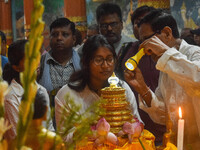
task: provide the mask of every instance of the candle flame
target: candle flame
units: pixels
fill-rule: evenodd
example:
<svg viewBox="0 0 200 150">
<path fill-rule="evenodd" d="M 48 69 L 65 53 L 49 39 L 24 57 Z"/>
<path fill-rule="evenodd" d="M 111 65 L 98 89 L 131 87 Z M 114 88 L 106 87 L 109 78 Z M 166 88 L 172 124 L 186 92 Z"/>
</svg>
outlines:
<svg viewBox="0 0 200 150">
<path fill-rule="evenodd" d="M 182 111 L 180 106 L 179 109 L 179 118 L 182 118 Z"/>
</svg>

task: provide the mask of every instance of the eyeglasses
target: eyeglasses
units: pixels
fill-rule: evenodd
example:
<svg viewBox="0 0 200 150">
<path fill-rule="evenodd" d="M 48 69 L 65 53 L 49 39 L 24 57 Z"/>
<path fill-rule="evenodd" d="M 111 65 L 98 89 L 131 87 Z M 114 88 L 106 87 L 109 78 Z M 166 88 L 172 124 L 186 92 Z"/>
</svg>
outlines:
<svg viewBox="0 0 200 150">
<path fill-rule="evenodd" d="M 109 29 L 108 28 L 109 25 L 111 28 L 116 28 L 118 26 L 119 22 L 111 22 L 113 23 L 108 23 L 100 24 L 100 29 L 105 30 Z"/>
<path fill-rule="evenodd" d="M 148 39 L 159 33 L 160 33 L 160 31 L 156 31 L 156 32 L 147 37 L 146 37 L 141 41 L 143 42 Z"/>
<path fill-rule="evenodd" d="M 114 58 L 112 57 L 108 57 L 104 59 L 103 57 L 98 57 L 100 56 L 96 57 L 93 59 L 94 64 L 98 66 L 102 65 L 104 62 L 105 60 L 107 64 L 108 65 L 110 66 L 114 64 Z"/>
</svg>

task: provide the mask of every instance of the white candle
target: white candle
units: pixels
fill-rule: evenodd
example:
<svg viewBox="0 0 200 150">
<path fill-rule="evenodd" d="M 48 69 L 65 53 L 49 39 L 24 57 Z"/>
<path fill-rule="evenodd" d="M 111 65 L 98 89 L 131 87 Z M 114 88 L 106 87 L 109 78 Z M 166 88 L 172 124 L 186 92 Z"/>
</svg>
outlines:
<svg viewBox="0 0 200 150">
<path fill-rule="evenodd" d="M 181 107 L 179 107 L 179 113 L 178 128 L 177 143 L 177 149 L 179 150 L 183 150 L 183 145 L 184 131 L 184 119 L 182 119 L 182 114 Z"/>
</svg>

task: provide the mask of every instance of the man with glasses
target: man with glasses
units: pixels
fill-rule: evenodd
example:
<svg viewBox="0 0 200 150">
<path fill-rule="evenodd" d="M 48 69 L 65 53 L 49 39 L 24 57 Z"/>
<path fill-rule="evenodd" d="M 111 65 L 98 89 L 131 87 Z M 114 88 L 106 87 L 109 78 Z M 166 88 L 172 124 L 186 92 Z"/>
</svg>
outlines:
<svg viewBox="0 0 200 150">
<path fill-rule="evenodd" d="M 135 41 L 136 40 L 127 36 L 122 33 L 123 28 L 122 15 L 120 7 L 116 4 L 110 3 L 103 3 L 97 7 L 96 12 L 96 19 L 99 26 L 99 28 L 100 34 L 104 35 L 108 41 L 108 42 L 114 46 L 116 54 L 118 55 L 123 44 L 126 43 Z"/>
<path fill-rule="evenodd" d="M 183 117 L 185 121 L 184 128 L 184 149 L 200 149 L 200 91 L 200 47 L 189 44 L 179 38 L 179 33 L 176 21 L 171 15 L 161 10 L 153 10 L 142 19 L 139 24 L 139 31 L 140 39 L 144 42 L 140 45 L 139 49 L 144 48 L 144 52 L 152 57 L 156 63 L 156 67 L 160 72 L 158 87 L 154 93 L 147 85 L 144 80 L 141 72 L 139 68 L 136 68 L 133 72 L 126 70 L 124 74 L 126 80 L 140 95 L 140 108 L 147 112 L 151 117 L 154 121 L 160 124 L 165 124 L 167 120 L 166 116 L 170 115 L 169 116 L 173 124 L 172 130 L 177 134 L 178 112 L 178 107 L 181 106 L 183 113 Z M 154 33 L 155 35 L 151 37 Z"/>
<path fill-rule="evenodd" d="M 124 51 L 125 55 L 123 53 L 119 59 L 120 62 L 119 62 L 116 68 L 118 75 L 124 80 L 123 73 L 126 68 L 125 63 L 129 58 L 133 56 L 138 52 L 141 41 L 139 39 L 139 31 L 138 24 L 142 18 L 150 12 L 150 11 L 155 10 L 155 8 L 147 6 L 142 6 L 137 8 L 131 16 L 131 20 L 133 29 L 134 36 L 139 40 L 130 43 L 130 47 L 128 44 L 126 52 Z M 155 90 L 158 85 L 159 72 L 160 71 L 155 68 L 156 62 L 153 61 L 149 55 L 144 55 L 146 56 L 143 56 L 138 65 L 144 77 L 144 79 L 148 87 L 153 91 L 155 91 Z M 152 121 L 152 120 L 146 112 L 139 108 L 138 108 L 140 116 L 143 121 L 145 125 L 144 128 L 148 130 L 155 135 L 156 139 L 155 140 L 155 145 L 161 145 L 162 143 L 163 136 L 166 130 L 165 126 L 161 125 L 158 124 Z M 139 104 L 138 97 L 138 93 L 132 87 L 132 90 L 136 96 L 137 103 Z M 153 36 L 154 34 L 150 35 Z"/>
</svg>

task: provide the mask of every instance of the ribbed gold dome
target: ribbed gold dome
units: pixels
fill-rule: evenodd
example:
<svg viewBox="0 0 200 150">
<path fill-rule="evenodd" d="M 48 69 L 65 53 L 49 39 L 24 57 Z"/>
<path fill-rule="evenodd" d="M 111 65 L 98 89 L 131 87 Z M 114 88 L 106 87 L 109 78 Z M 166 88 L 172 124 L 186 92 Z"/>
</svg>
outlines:
<svg viewBox="0 0 200 150">
<path fill-rule="evenodd" d="M 111 127 L 111 133 L 112 131 L 115 135 L 116 134 L 121 130 L 122 130 L 122 127 L 125 122 L 132 122 L 134 121 L 133 116 L 131 113 L 128 100 L 127 102 L 126 100 L 125 89 L 121 87 L 118 87 L 116 84 L 110 83 L 110 87 L 106 87 L 101 90 L 101 97 L 102 101 L 101 106 L 105 111 L 106 112 L 102 115 L 110 125 Z M 114 74 L 112 77 L 113 78 L 117 78 Z"/>
</svg>

